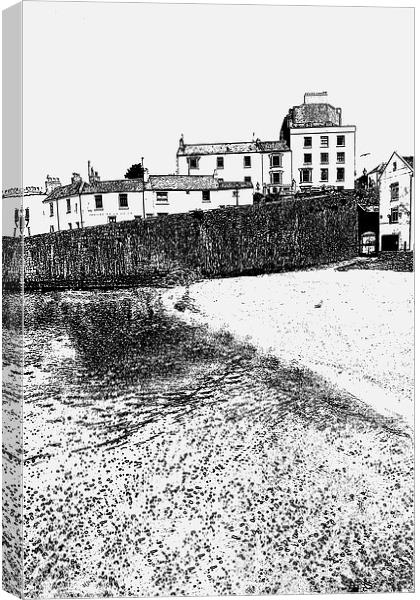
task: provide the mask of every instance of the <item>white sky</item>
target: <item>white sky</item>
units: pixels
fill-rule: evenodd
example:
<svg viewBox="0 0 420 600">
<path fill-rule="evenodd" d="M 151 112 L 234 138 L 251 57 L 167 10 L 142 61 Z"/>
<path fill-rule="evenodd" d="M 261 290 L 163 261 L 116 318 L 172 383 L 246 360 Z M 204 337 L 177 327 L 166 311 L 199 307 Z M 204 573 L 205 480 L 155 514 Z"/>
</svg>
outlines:
<svg viewBox="0 0 420 600">
<path fill-rule="evenodd" d="M 368 151 L 371 156 L 359 160 L 358 171 L 388 158 L 394 149 L 405 155 L 414 153 L 414 10 L 404 8 L 332 7 L 127 4 L 72 2 L 24 2 L 24 185 L 42 185 L 47 173 L 68 182 L 74 170 L 86 177 L 88 158 L 103 179 L 122 178 L 127 168 L 144 156 L 145 164 L 153 174 L 175 172 L 175 156 L 181 131 L 187 143 L 249 140 L 254 132 L 262 139 L 278 139 L 282 119 L 290 107 L 303 102 L 304 91 L 328 91 L 331 103 L 342 107 L 344 123 L 357 125 L 357 156 Z M 17 184 L 3 180 L 3 188 Z"/>
</svg>

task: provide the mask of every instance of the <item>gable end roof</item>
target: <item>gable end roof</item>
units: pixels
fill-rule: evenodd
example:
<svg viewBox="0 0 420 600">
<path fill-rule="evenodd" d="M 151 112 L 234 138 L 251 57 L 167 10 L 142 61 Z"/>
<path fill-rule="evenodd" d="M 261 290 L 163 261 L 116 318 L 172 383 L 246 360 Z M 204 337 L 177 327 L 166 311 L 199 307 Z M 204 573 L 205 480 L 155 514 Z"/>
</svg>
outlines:
<svg viewBox="0 0 420 600">
<path fill-rule="evenodd" d="M 414 161 L 414 157 L 405 157 L 405 158 L 401 156 L 395 151 L 394 151 L 389 159 L 386 163 L 384 168 L 384 172 L 394 156 L 397 156 L 402 162 L 406 164 L 409 169 L 414 172 L 414 166 L 413 168 Z M 411 159 L 412 164 L 411 165 L 409 161 Z"/>
<path fill-rule="evenodd" d="M 76 182 L 55 188 L 43 201 L 44 202 L 52 201 L 53 200 L 57 200 L 61 198 L 74 196 L 80 194 L 84 185 L 84 181 L 76 181 Z"/>
</svg>

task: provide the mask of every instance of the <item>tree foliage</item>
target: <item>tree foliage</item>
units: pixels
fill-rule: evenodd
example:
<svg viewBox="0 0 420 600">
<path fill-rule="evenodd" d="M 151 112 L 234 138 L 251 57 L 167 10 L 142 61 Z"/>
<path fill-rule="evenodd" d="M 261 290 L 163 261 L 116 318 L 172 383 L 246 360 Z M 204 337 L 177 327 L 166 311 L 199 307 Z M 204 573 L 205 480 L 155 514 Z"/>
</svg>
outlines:
<svg viewBox="0 0 420 600">
<path fill-rule="evenodd" d="M 144 169 L 141 163 L 137 163 L 139 164 L 134 164 L 130 167 L 128 169 L 125 175 L 126 180 L 127 179 L 133 179 L 142 178 L 144 174 Z"/>
</svg>

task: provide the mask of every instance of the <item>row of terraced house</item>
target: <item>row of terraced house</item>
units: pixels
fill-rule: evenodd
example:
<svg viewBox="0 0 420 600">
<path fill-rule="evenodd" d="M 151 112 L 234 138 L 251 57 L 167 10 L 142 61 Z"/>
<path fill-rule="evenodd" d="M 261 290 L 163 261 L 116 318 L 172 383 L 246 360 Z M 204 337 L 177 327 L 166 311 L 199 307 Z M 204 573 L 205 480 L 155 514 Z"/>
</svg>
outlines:
<svg viewBox="0 0 420 600">
<path fill-rule="evenodd" d="M 176 213 L 252 204 L 255 197 L 280 197 L 309 190 L 330 189 L 353 189 L 355 184 L 356 125 L 344 125 L 342 118 L 342 110 L 331 105 L 326 92 L 305 93 L 303 103 L 290 109 L 284 119 L 277 140 L 262 140 L 255 138 L 248 142 L 187 143 L 181 134 L 176 155 L 176 168 L 173 174 L 160 175 L 150 174 L 144 168 L 141 178 L 110 180 L 103 180 L 88 161 L 87 179 L 74 172 L 69 183 L 63 186 L 58 178 L 47 176 L 44 189 L 6 190 L 3 194 L 3 230 L 8 235 L 48 233 L 134 219 L 149 219 Z M 408 209 L 400 208 L 397 217 L 394 206 L 381 209 L 381 223 L 384 227 L 384 246 L 403 249 L 412 247 L 412 186 Z M 383 181 L 382 198 L 386 199 L 384 174 L 377 172 L 376 176 Z M 405 226 L 396 234 L 397 223 Z M 396 186 L 394 181 L 392 199 L 396 197 Z M 398 195 L 404 205 L 401 185 Z"/>
<path fill-rule="evenodd" d="M 173 174 L 159 175 L 149 174 L 146 169 L 141 179 L 102 180 L 88 163 L 88 175 L 86 179 L 74 172 L 69 183 L 64 185 L 56 178 L 47 176 L 45 190 L 30 187 L 23 190 L 7 190 L 3 195 L 3 220 L 6 233 L 14 235 L 23 230 L 27 235 L 77 228 L 125 220 L 153 218 L 173 213 L 252 204 L 256 193 L 261 196 L 290 194 L 300 190 L 327 187 L 352 189 L 354 185 L 355 159 L 355 126 L 343 126 L 341 110 L 329 104 L 326 92 L 305 94 L 303 104 L 291 108 L 284 119 L 278 138 L 274 140 L 262 140 L 255 138 L 248 142 L 233 142 L 188 144 L 181 135 L 176 156 L 176 168 Z M 23 206 L 18 209 L 23 195 Z"/>
</svg>

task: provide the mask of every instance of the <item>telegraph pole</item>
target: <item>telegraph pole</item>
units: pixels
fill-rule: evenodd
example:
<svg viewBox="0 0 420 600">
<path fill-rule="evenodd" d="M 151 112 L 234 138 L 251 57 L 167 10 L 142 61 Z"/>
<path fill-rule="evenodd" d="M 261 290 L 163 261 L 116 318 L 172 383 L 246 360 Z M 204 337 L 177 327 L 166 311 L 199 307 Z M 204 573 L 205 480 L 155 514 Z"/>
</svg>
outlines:
<svg viewBox="0 0 420 600">
<path fill-rule="evenodd" d="M 147 219 L 146 218 L 145 207 L 145 192 L 144 188 L 145 184 L 144 169 L 143 163 L 144 161 L 144 157 L 141 157 L 141 164 L 142 184 L 142 200 L 143 216 L 143 220 Z"/>
</svg>

